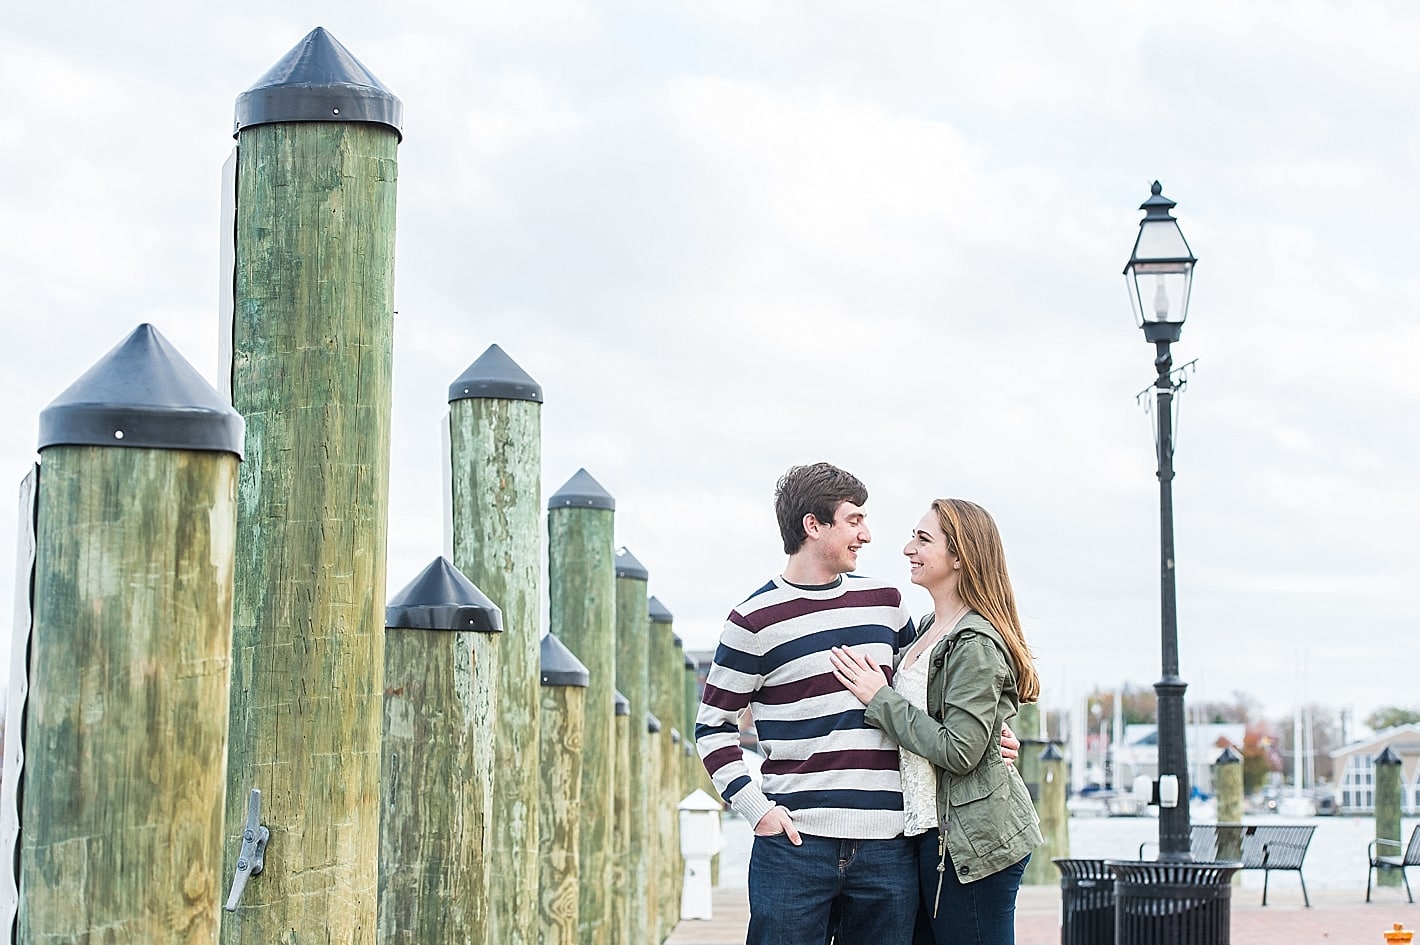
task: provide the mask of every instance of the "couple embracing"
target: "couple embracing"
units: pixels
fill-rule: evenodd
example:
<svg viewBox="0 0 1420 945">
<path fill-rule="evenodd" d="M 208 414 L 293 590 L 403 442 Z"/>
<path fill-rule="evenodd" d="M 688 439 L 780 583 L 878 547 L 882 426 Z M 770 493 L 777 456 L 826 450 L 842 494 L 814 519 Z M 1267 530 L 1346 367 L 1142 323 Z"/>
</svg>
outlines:
<svg viewBox="0 0 1420 945">
<path fill-rule="evenodd" d="M 938 499 L 916 525 L 905 548 L 913 582 L 930 592 L 935 609 L 915 628 L 895 586 L 854 575 L 858 549 L 872 539 L 865 518 L 866 489 L 857 478 L 829 463 L 790 468 L 776 488 L 776 513 L 788 560 L 783 572 L 730 612 L 708 677 L 696 727 L 697 748 L 718 791 L 755 829 L 749 870 L 751 945 L 922 945 L 1012 945 L 1015 898 L 1029 855 L 1042 841 L 1036 816 L 1020 775 L 1008 762 L 1018 745 L 1006 726 L 1022 701 L 1035 701 L 1040 686 L 1021 627 L 995 522 L 980 506 L 958 499 Z M 761 787 L 750 778 L 739 743 L 739 715 L 749 709 L 765 756 Z"/>
</svg>

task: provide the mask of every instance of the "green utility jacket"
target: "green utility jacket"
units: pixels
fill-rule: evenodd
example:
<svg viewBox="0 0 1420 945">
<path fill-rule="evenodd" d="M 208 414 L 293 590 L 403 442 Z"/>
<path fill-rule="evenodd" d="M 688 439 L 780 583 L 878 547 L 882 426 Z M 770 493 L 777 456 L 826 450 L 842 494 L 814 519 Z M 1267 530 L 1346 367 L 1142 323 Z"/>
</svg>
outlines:
<svg viewBox="0 0 1420 945">
<path fill-rule="evenodd" d="M 983 617 L 972 610 L 935 646 L 929 658 L 926 713 L 914 706 L 890 686 L 882 688 L 867 706 L 865 719 L 884 731 L 905 748 L 929 760 L 938 771 L 937 803 L 939 824 L 960 883 L 971 883 L 1013 865 L 1043 844 L 1038 818 L 1019 772 L 1000 757 L 1000 741 L 1002 725 L 1017 714 L 1019 703 L 1014 663 L 998 631 Z M 933 621 L 929 614 L 918 632 L 925 633 Z"/>
</svg>

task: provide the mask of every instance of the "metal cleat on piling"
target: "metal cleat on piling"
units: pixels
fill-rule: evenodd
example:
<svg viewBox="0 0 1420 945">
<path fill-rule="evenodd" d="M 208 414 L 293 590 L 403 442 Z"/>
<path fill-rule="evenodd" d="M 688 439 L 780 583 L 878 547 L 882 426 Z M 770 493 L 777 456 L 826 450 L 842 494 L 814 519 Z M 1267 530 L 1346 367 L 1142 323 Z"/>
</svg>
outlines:
<svg viewBox="0 0 1420 945">
<path fill-rule="evenodd" d="M 224 909 L 229 912 L 235 912 L 250 877 L 260 874 L 264 868 L 264 850 L 269 837 L 269 829 L 260 824 L 260 790 L 253 788 L 249 794 L 248 815 L 243 832 L 242 844 L 230 894 Z"/>
</svg>

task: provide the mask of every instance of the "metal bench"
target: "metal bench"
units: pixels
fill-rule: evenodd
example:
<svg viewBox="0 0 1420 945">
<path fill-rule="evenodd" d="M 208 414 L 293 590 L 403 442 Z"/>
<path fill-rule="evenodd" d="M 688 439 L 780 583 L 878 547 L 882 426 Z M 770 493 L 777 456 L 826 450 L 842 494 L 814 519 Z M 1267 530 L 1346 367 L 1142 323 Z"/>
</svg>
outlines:
<svg viewBox="0 0 1420 945">
<path fill-rule="evenodd" d="M 1400 846 L 1400 840 L 1379 839 L 1371 841 L 1368 846 L 1368 872 L 1366 902 L 1371 902 L 1372 874 L 1379 870 L 1398 869 L 1401 873 L 1410 903 L 1414 902 L 1406 873 L 1406 867 L 1420 866 L 1420 825 L 1413 830 L 1408 844 L 1402 856 L 1378 855 L 1377 846 L 1381 843 L 1391 844 L 1397 850 Z"/>
<path fill-rule="evenodd" d="M 1316 828 L 1312 825 L 1223 824 L 1191 824 L 1190 853 L 1195 862 L 1241 862 L 1244 870 L 1264 870 L 1264 890 L 1262 905 L 1266 907 L 1271 870 L 1297 871 L 1306 907 L 1311 906 L 1302 871 L 1304 858 Z M 1143 859 L 1144 849 L 1149 843 L 1140 846 L 1140 858 Z"/>
</svg>

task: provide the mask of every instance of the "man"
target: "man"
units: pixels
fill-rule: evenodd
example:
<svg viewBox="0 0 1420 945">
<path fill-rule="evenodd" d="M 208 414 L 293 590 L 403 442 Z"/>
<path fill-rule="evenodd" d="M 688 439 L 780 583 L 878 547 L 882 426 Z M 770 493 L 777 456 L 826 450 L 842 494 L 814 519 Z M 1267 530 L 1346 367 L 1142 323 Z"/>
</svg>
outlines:
<svg viewBox="0 0 1420 945">
<path fill-rule="evenodd" d="M 791 943 L 824 945 L 832 912 L 839 918 L 839 942 L 905 945 L 910 942 L 919 899 L 912 847 L 904 837 L 898 749 L 883 733 L 863 722 L 863 705 L 834 678 L 828 656 L 832 645 L 849 645 L 889 668 L 915 635 L 912 621 L 895 586 L 853 575 L 859 549 L 872 540 L 865 519 L 866 487 L 851 474 L 825 463 L 790 468 L 776 487 L 776 513 L 788 560 L 782 575 L 764 585 L 729 614 L 708 678 L 696 728 L 697 748 L 717 788 L 732 808 L 756 826 L 749 868 L 750 923 L 747 944 Z M 761 788 L 749 776 L 739 744 L 738 718 L 745 708 L 752 712 L 764 757 Z"/>
</svg>

